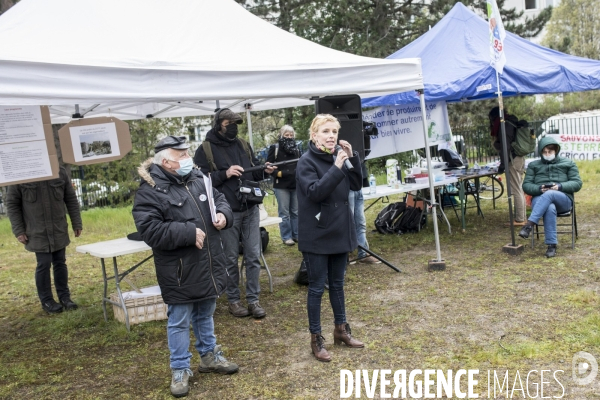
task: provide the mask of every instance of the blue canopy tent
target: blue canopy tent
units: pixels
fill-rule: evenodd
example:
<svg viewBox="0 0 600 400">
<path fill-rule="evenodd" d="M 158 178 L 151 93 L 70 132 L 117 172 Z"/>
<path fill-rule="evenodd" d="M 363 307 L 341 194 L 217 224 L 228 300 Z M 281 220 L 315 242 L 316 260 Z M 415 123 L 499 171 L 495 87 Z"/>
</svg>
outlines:
<svg viewBox="0 0 600 400">
<path fill-rule="evenodd" d="M 387 58 L 411 58 L 418 57 L 422 59 L 425 100 L 429 102 L 441 101 L 454 102 L 495 98 L 497 89 L 495 70 L 490 64 L 488 22 L 460 3 L 457 3 L 448 14 L 437 23 L 433 28 L 411 43 Z M 600 61 L 572 56 L 540 46 L 507 31 L 504 43 L 506 62 L 500 81 L 503 96 L 525 95 L 582 91 L 600 89 Z M 363 99 L 362 103 L 363 107 L 418 103 L 420 98 L 413 92 L 395 94 Z"/>
</svg>

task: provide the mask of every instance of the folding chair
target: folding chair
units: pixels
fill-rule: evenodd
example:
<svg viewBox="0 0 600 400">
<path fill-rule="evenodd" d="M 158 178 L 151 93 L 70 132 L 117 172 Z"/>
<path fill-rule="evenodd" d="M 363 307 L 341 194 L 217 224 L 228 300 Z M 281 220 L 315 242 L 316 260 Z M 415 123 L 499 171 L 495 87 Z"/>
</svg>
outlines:
<svg viewBox="0 0 600 400">
<path fill-rule="evenodd" d="M 578 236 L 576 214 L 575 200 L 573 197 L 573 204 L 572 209 L 566 212 L 562 213 L 557 213 L 557 234 L 570 234 L 572 237 L 572 247 L 574 250 L 575 241 Z M 534 247 L 536 236 L 539 241 L 540 235 L 544 235 L 544 231 L 543 218 L 537 221 L 541 223 L 535 226 L 535 233 L 531 237 L 531 247 Z M 566 223 L 559 223 L 560 219 L 564 219 L 565 218 L 570 218 L 570 222 Z M 566 230 L 567 227 L 571 229 Z M 539 228 L 542 228 L 541 232 Z"/>
</svg>

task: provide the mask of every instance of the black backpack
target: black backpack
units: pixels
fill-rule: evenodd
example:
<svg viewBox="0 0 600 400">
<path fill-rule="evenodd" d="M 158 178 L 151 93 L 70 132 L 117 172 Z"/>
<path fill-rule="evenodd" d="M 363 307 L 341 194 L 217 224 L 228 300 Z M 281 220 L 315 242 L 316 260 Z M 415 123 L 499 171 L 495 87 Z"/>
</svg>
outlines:
<svg viewBox="0 0 600 400">
<path fill-rule="evenodd" d="M 460 156 L 455 150 L 451 149 L 440 149 L 439 152 L 441 156 L 443 161 L 447 163 L 448 167 L 449 168 L 453 168 L 462 167 L 463 163 Z"/>
<path fill-rule="evenodd" d="M 375 221 L 375 226 L 378 232 L 382 234 L 393 233 L 397 233 L 395 227 L 399 221 L 402 215 L 406 208 L 406 203 L 402 202 L 396 202 L 388 205 L 380 211 Z"/>
<path fill-rule="evenodd" d="M 418 207 L 407 206 L 396 226 L 395 232 L 399 234 L 406 233 L 414 233 L 419 232 L 421 228 L 425 225 L 426 221 L 426 215 L 422 215 L 422 209 Z"/>
<path fill-rule="evenodd" d="M 396 202 L 388 205 L 379 213 L 375 221 L 375 226 L 378 232 L 382 234 L 394 233 L 399 234 L 417 232 L 425 225 L 426 219 L 426 215 L 421 216 L 423 210 L 419 207 L 408 206 L 403 202 Z"/>
</svg>

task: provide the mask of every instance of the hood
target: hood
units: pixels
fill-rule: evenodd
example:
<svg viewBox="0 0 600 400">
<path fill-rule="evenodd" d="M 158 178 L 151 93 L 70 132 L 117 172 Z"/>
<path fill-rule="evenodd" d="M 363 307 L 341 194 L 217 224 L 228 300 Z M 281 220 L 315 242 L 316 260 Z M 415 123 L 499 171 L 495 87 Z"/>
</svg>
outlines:
<svg viewBox="0 0 600 400">
<path fill-rule="evenodd" d="M 551 144 L 554 144 L 558 146 L 558 152 L 559 154 L 561 148 L 559 143 L 558 143 L 554 137 L 550 136 L 545 136 L 539 140 L 538 145 L 538 152 L 541 158 L 541 156 L 543 148 Z M 557 155 L 558 158 L 558 153 Z"/>
<path fill-rule="evenodd" d="M 216 145 L 217 146 L 228 147 L 237 142 L 237 140 L 231 141 L 230 141 L 217 132 L 216 128 L 213 127 L 212 129 L 208 131 L 205 140 Z"/>
<path fill-rule="evenodd" d="M 182 178 L 177 175 L 168 174 L 161 168 L 153 163 L 153 158 L 149 158 L 138 167 L 138 173 L 140 177 L 152 187 L 158 190 L 166 193 L 171 184 L 182 183 Z M 189 183 L 189 180 L 198 177 L 202 177 L 204 176 L 198 167 L 194 165 L 192 172 L 183 179 Z M 156 187 L 158 183 L 159 187 Z"/>
</svg>

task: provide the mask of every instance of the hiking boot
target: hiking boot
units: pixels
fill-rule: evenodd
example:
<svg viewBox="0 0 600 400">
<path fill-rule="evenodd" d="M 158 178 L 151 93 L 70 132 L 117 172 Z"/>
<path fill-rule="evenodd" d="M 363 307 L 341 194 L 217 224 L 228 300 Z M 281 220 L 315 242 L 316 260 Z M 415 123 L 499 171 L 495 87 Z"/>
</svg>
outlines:
<svg viewBox="0 0 600 400">
<path fill-rule="evenodd" d="M 380 264 L 381 262 L 381 261 L 372 256 L 368 256 L 358 260 L 359 263 L 368 264 Z"/>
<path fill-rule="evenodd" d="M 528 223 L 529 224 L 525 225 L 521 230 L 520 229 L 519 236 L 525 239 L 528 239 L 533 229 L 533 225 Z"/>
<path fill-rule="evenodd" d="M 291 246 L 295 245 L 296 242 L 295 241 L 291 239 L 288 239 L 282 242 L 286 245 Z"/>
<path fill-rule="evenodd" d="M 78 305 L 72 301 L 68 296 L 67 298 L 63 299 L 60 300 L 60 302 L 66 311 L 70 311 L 75 310 L 78 308 Z"/>
<path fill-rule="evenodd" d="M 198 370 L 201 373 L 209 373 L 211 372 L 223 374 L 232 374 L 238 371 L 239 368 L 237 364 L 228 361 L 223 355 L 221 349 L 221 345 L 216 345 L 212 351 L 202 356 Z"/>
<path fill-rule="evenodd" d="M 193 375 L 192 371 L 188 368 L 185 369 L 175 370 L 172 371 L 172 381 L 170 387 L 171 392 L 174 397 L 183 397 L 188 395 L 189 389 L 189 377 Z"/>
<path fill-rule="evenodd" d="M 228 308 L 229 312 L 236 317 L 246 317 L 250 315 L 248 309 L 243 306 L 240 301 L 236 301 L 238 302 L 229 303 Z"/>
<path fill-rule="evenodd" d="M 44 311 L 45 311 L 49 314 L 55 314 L 60 313 L 64 310 L 62 305 L 57 303 L 54 299 L 51 299 L 47 301 L 42 303 L 42 307 Z"/>
<path fill-rule="evenodd" d="M 556 244 L 551 244 L 550 246 L 549 244 L 545 254 L 547 258 L 555 257 L 556 255 Z"/>
<path fill-rule="evenodd" d="M 258 319 L 262 318 L 266 316 L 266 311 L 260 306 L 259 302 L 255 302 L 248 305 L 248 309 L 249 313 L 255 318 Z"/>
<path fill-rule="evenodd" d="M 323 336 L 319 333 L 315 334 L 311 334 L 311 349 L 313 354 L 318 361 L 327 362 L 331 362 L 331 357 L 325 348 L 324 344 L 325 340 Z"/>
<path fill-rule="evenodd" d="M 342 341 L 347 347 L 356 348 L 363 348 L 364 344 L 357 340 L 352 337 L 350 327 L 348 323 L 338 325 L 338 324 L 335 325 L 334 334 L 334 345 L 341 345 Z"/>
</svg>

